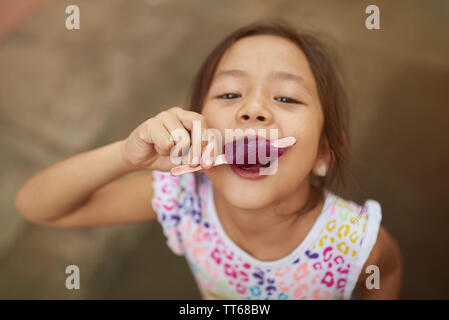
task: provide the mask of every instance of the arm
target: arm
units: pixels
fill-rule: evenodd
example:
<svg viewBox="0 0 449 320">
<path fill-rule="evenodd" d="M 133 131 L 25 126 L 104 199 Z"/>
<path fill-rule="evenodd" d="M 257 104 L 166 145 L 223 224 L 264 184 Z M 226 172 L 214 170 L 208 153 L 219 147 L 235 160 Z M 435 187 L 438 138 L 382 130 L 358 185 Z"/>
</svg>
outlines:
<svg viewBox="0 0 449 320">
<path fill-rule="evenodd" d="M 123 179 L 117 179 L 138 169 L 128 163 L 122 155 L 121 148 L 122 140 L 114 143 L 83 153 L 61 161 L 38 173 L 29 179 L 19 191 L 15 198 L 15 206 L 25 219 L 33 223 L 54 227 L 68 228 L 132 222 L 155 219 L 156 215 L 153 211 L 151 205 L 152 190 L 151 186 L 152 178 L 151 171 Z"/>
<path fill-rule="evenodd" d="M 168 171 L 175 166 L 170 159 L 172 146 L 182 150 L 193 145 L 201 149 L 203 133 L 207 128 L 204 115 L 174 107 L 140 124 L 126 139 L 86 152 L 81 153 L 57 163 L 31 177 L 19 191 L 15 198 L 15 206 L 24 217 L 31 222 L 48 226 L 66 228 L 137 222 L 155 219 L 156 215 L 151 206 L 152 190 L 152 176 L 148 170 Z M 127 174 L 139 170 L 147 170 L 144 174 L 124 179 L 117 179 Z M 211 164 L 207 165 L 202 157 L 201 166 L 205 169 L 210 169 Z M 195 133 L 191 139 L 189 131 L 200 130 L 199 135 Z M 193 125 L 195 120 L 201 124 L 199 128 Z M 175 129 L 177 134 L 173 136 Z"/>
<path fill-rule="evenodd" d="M 356 294 L 358 299 L 399 299 L 402 281 L 402 258 L 399 246 L 395 239 L 381 226 L 379 232 L 377 240 L 368 259 L 363 268 L 356 289 Z M 365 273 L 366 267 L 370 265 L 374 265 L 378 266 L 380 274 L 380 289 L 367 289 L 365 284 L 367 278 L 371 275 Z"/>
</svg>

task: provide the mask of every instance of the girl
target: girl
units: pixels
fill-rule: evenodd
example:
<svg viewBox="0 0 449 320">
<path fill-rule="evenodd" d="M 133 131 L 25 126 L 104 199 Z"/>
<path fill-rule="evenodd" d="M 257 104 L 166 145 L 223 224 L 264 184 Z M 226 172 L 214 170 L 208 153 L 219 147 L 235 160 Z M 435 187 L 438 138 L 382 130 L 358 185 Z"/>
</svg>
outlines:
<svg viewBox="0 0 449 320">
<path fill-rule="evenodd" d="M 16 208 L 28 221 L 48 226 L 66 228 L 137 222 L 159 219 L 169 246 L 176 254 L 186 256 L 204 299 L 342 299 L 393 299 L 399 297 L 402 269 L 401 255 L 397 243 L 380 224 L 382 211 L 378 202 L 368 199 L 363 206 L 338 196 L 330 191 L 331 183 L 342 179 L 347 149 L 347 134 L 342 118 L 343 94 L 331 60 L 318 40 L 312 36 L 298 33 L 284 23 L 258 23 L 241 28 L 219 43 L 202 65 L 193 83 L 189 111 L 175 106 L 142 123 L 125 139 L 59 162 L 32 177 L 20 190 L 15 199 Z M 256 175 L 253 168 L 226 165 L 212 166 L 219 152 L 214 141 L 203 142 L 193 127 L 194 121 L 199 121 L 202 134 L 210 127 L 224 135 L 225 129 L 277 129 L 280 137 L 294 136 L 297 142 L 279 157 L 277 172 L 271 175 Z M 170 159 L 170 149 L 189 146 L 189 164 L 194 167 L 200 165 L 201 172 L 172 176 L 169 171 L 176 166 Z M 150 170 L 127 179 L 117 179 L 125 174 L 143 169 Z M 201 159 L 194 159 L 193 149 L 202 150 Z"/>
</svg>

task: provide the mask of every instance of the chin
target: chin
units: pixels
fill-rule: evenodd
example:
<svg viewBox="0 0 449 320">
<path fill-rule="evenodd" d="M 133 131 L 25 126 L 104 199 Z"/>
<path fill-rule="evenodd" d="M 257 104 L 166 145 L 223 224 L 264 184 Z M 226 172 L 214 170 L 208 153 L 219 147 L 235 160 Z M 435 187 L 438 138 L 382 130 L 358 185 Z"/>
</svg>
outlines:
<svg viewBox="0 0 449 320">
<path fill-rule="evenodd" d="M 246 179 L 239 176 L 228 166 L 224 166 L 218 168 L 208 176 L 217 191 L 220 192 L 227 202 L 236 207 L 244 209 L 259 209 L 265 207 L 275 200 L 275 194 L 272 186 L 276 185 L 277 175 L 266 175 L 259 179 Z"/>
<path fill-rule="evenodd" d="M 271 202 L 273 195 L 272 193 L 266 191 L 258 190 L 251 189 L 251 190 L 246 189 L 234 188 L 227 188 L 221 191 L 224 197 L 231 205 L 242 209 L 255 210 L 264 208 L 268 206 Z"/>
</svg>

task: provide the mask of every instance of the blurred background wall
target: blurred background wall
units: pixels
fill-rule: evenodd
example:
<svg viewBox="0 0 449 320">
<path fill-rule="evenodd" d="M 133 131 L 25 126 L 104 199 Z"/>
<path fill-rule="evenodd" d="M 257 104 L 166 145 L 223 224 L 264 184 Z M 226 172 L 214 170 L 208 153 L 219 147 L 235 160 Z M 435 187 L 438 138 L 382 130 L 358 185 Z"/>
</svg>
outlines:
<svg viewBox="0 0 449 320">
<path fill-rule="evenodd" d="M 132 225 L 71 230 L 58 230 L 29 224 L 14 210 L 13 197 L 20 187 L 31 175 L 57 161 L 126 137 L 138 124 L 167 108 L 184 104 L 187 88 L 201 62 L 217 42 L 236 28 L 259 19 L 282 18 L 296 27 L 329 34 L 341 58 L 351 105 L 351 136 L 353 144 L 353 172 L 369 197 L 381 202 L 383 210 L 383 225 L 396 237 L 403 251 L 404 275 L 402 298 L 449 298 L 449 203 L 448 199 L 449 128 L 449 2 L 444 0 L 422 1 L 413 0 L 391 1 L 315 1 L 283 0 L 274 1 L 112 0 L 0 0 L 0 298 L 39 299 L 113 299 L 120 298 L 159 299 L 196 299 L 200 296 L 185 261 L 169 252 L 159 225 L 155 222 Z M 79 265 L 81 272 L 81 290 L 71 292 L 65 288 L 65 267 L 70 264 Z M 65 8 L 71 4 L 79 5 L 81 15 L 81 30 L 68 31 L 65 27 Z M 365 8 L 370 4 L 379 5 L 381 30 L 367 30 Z M 359 202 L 365 200 L 354 190 L 354 199 Z"/>
</svg>

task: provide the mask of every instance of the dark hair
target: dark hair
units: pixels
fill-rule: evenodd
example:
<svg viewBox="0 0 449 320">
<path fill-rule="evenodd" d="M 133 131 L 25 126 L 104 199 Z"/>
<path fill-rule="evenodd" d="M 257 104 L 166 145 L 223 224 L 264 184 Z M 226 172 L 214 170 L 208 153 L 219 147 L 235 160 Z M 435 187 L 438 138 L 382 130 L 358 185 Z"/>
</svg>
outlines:
<svg viewBox="0 0 449 320">
<path fill-rule="evenodd" d="M 331 160 L 327 177 L 311 177 L 318 183 L 320 188 L 332 189 L 338 185 L 345 185 L 345 168 L 347 161 L 347 147 L 349 143 L 347 131 L 347 109 L 346 96 L 342 87 L 340 76 L 334 67 L 335 61 L 323 44 L 317 37 L 311 34 L 298 32 L 284 22 L 280 21 L 273 22 L 257 22 L 238 29 L 232 33 L 219 43 L 206 58 L 195 77 L 190 90 L 189 103 L 191 110 L 200 113 L 218 65 L 224 53 L 237 41 L 246 37 L 258 35 L 275 35 L 289 40 L 298 46 L 306 56 L 316 82 L 319 96 L 324 116 L 324 123 L 320 141 L 325 138 L 330 146 Z M 315 206 L 323 195 L 321 191 L 319 195 L 311 196 L 302 211 Z"/>
</svg>

